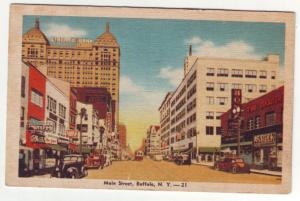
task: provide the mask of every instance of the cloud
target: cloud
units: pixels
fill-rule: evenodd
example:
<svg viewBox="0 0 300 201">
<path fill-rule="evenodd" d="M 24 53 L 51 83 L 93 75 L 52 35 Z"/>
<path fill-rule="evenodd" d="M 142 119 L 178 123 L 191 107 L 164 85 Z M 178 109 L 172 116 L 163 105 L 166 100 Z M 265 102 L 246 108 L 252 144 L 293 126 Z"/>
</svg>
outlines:
<svg viewBox="0 0 300 201">
<path fill-rule="evenodd" d="M 261 59 L 262 55 L 257 54 L 254 47 L 246 42 L 242 40 L 240 40 L 232 41 L 222 45 L 217 45 L 213 42 L 209 40 L 203 40 L 199 37 L 192 37 L 192 38 L 185 41 L 186 42 L 193 45 L 193 55 L 209 57 L 233 58 L 244 59 Z"/>
<path fill-rule="evenodd" d="M 167 67 L 161 68 L 158 76 L 157 77 L 164 79 L 165 79 L 173 86 L 177 87 L 181 81 L 183 77 L 183 69 L 181 68 L 176 68 L 169 66 Z"/>
<path fill-rule="evenodd" d="M 61 24 L 51 23 L 49 24 L 48 24 L 46 29 L 45 30 L 46 35 L 50 36 L 51 37 L 64 37 L 68 38 L 77 37 L 83 37 L 87 35 L 87 33 L 85 30 L 77 28 L 73 28 L 68 25 L 64 24 Z"/>
<path fill-rule="evenodd" d="M 130 103 L 137 107 L 150 107 L 155 106 L 156 111 L 158 107 L 163 98 L 166 93 L 163 91 L 158 90 L 160 89 L 155 89 L 153 90 L 144 88 L 144 87 L 137 84 L 129 77 L 125 75 L 120 77 L 120 92 L 122 96 L 127 96 L 127 99 L 131 98 L 131 101 L 135 101 Z"/>
<path fill-rule="evenodd" d="M 130 94 L 131 93 L 137 93 L 141 91 L 142 89 L 141 87 L 136 84 L 127 76 L 121 76 L 120 81 L 120 87 L 121 93 Z"/>
</svg>

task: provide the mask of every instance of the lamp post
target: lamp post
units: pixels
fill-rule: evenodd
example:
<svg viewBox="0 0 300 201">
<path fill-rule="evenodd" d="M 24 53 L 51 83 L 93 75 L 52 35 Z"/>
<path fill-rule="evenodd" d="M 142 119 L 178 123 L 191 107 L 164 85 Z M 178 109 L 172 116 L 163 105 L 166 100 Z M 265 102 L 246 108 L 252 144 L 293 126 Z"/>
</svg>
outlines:
<svg viewBox="0 0 300 201">
<path fill-rule="evenodd" d="M 84 118 L 86 121 L 88 117 L 87 116 L 87 112 L 86 114 L 87 110 L 85 108 L 81 108 L 80 113 L 78 114 L 80 117 L 80 144 L 79 151 L 82 156 L 82 119 Z"/>
</svg>

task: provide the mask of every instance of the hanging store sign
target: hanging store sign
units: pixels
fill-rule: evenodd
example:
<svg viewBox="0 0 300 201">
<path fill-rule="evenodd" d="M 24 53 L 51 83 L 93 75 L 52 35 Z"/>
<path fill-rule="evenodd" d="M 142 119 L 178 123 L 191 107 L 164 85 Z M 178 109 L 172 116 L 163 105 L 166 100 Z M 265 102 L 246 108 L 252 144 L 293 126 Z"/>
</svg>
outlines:
<svg viewBox="0 0 300 201">
<path fill-rule="evenodd" d="M 57 138 L 49 135 L 46 135 L 45 138 L 45 143 L 48 144 L 57 144 Z"/>
<path fill-rule="evenodd" d="M 67 137 L 71 138 L 72 139 L 78 139 L 79 134 L 77 133 L 79 133 L 78 130 L 66 130 L 66 133 Z"/>
<path fill-rule="evenodd" d="M 58 138 L 57 140 L 58 144 L 60 144 L 64 145 L 69 144 L 69 140 L 64 138 Z"/>
<path fill-rule="evenodd" d="M 45 144 L 45 137 L 44 136 L 36 135 L 32 134 L 31 137 L 31 142 L 34 143 L 41 144 Z"/>
<path fill-rule="evenodd" d="M 253 142 L 254 146 L 258 147 L 259 146 L 271 146 L 276 144 L 276 133 L 270 133 L 266 134 L 263 134 L 254 136 Z"/>
<path fill-rule="evenodd" d="M 29 123 L 28 126 L 28 130 L 32 132 L 53 132 L 54 127 L 54 123 L 50 121 L 45 121 L 47 122 L 41 121 L 39 122 Z"/>
</svg>

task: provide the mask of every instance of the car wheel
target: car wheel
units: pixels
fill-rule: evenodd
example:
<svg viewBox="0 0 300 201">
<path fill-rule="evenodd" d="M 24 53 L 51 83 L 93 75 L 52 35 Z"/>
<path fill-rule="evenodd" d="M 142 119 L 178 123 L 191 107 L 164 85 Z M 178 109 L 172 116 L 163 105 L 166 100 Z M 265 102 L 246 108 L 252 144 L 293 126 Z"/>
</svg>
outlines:
<svg viewBox="0 0 300 201">
<path fill-rule="evenodd" d="M 238 170 L 237 171 L 237 167 L 232 167 L 232 173 L 235 174 L 236 174 Z"/>
</svg>

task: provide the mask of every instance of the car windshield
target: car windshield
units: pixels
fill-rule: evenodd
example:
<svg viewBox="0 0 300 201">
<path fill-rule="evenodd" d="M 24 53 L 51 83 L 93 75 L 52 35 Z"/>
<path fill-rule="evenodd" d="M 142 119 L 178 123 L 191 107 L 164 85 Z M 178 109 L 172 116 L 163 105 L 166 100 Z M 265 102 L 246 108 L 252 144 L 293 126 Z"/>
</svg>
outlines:
<svg viewBox="0 0 300 201">
<path fill-rule="evenodd" d="M 64 159 L 64 161 L 74 161 L 72 162 L 80 161 L 80 158 L 76 156 L 66 156 Z"/>
<path fill-rule="evenodd" d="M 235 161 L 239 163 L 243 163 L 244 162 L 243 159 L 236 159 Z"/>
</svg>

